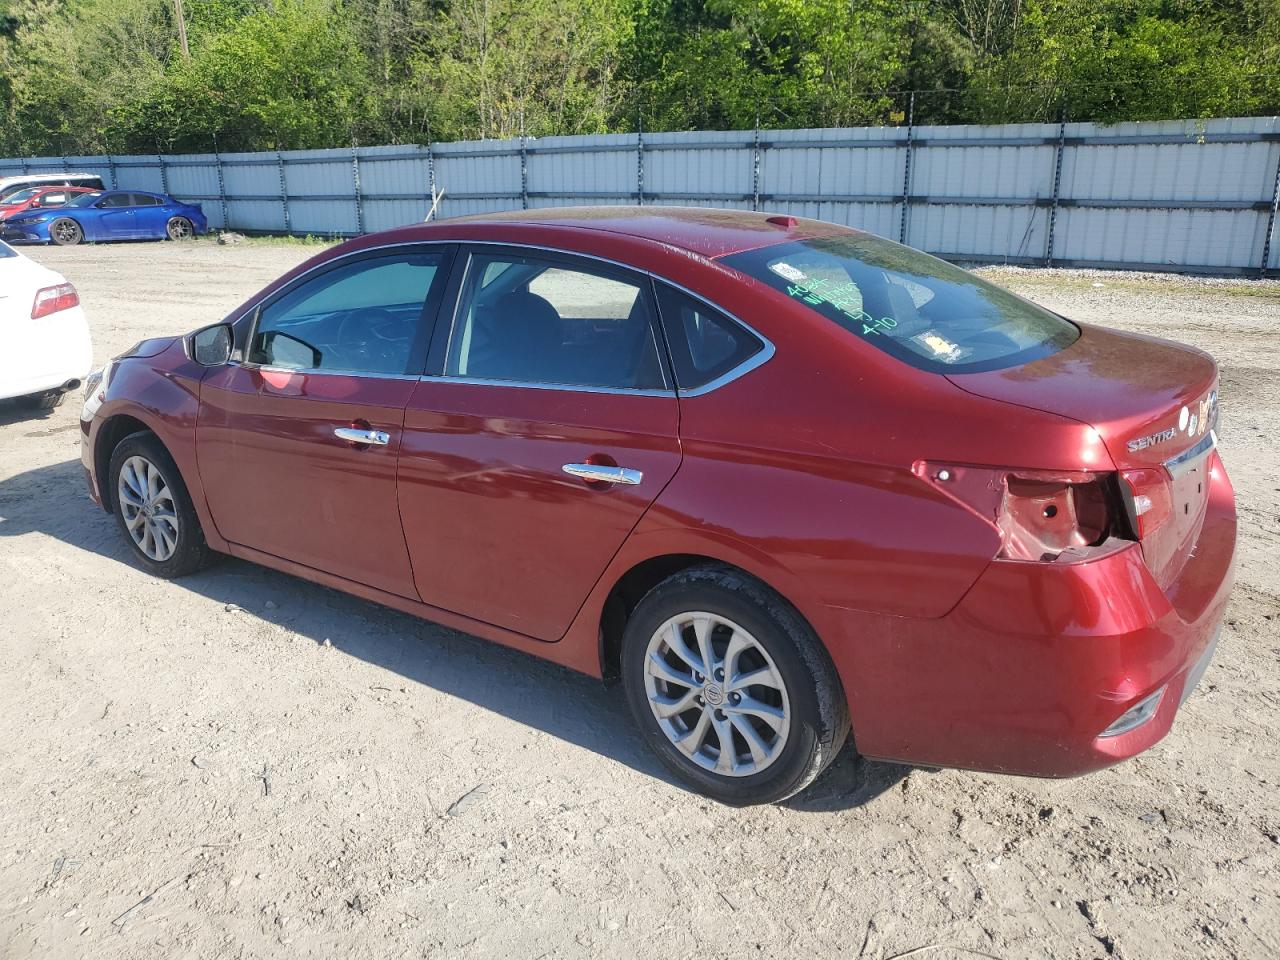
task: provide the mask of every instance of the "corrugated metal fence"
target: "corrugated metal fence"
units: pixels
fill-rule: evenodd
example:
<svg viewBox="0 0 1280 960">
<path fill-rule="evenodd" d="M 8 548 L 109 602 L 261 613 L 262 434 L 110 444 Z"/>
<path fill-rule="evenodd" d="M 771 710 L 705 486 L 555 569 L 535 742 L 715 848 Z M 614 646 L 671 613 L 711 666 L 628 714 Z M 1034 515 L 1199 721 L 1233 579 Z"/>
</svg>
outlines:
<svg viewBox="0 0 1280 960">
<path fill-rule="evenodd" d="M 436 217 L 567 204 L 679 204 L 777 210 L 854 225 L 955 260 L 1172 270 L 1260 276 L 1280 274 L 1280 244 L 1275 236 L 1280 183 L 1280 117 L 1099 125 L 1083 123 L 659 133 L 559 137 L 328 150 L 169 156 L 62 157 L 0 160 L 0 175 L 51 170 L 99 171 L 111 186 L 153 190 L 202 203 L 214 227 L 299 234 L 352 235 L 424 220 L 437 194 Z"/>
</svg>

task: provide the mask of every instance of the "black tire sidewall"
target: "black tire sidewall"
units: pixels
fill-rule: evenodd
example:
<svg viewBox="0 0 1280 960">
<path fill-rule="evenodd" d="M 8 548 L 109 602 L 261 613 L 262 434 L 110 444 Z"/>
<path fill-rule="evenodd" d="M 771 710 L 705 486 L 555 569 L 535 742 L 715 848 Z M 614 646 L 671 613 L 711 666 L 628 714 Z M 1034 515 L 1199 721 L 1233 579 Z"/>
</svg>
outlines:
<svg viewBox="0 0 1280 960">
<path fill-rule="evenodd" d="M 194 223 L 185 217 L 179 216 L 171 217 L 166 226 L 166 233 L 169 239 L 173 241 L 178 241 L 194 237 L 195 233 Z M 188 237 L 178 237 L 173 235 L 173 225 L 180 222 L 186 223 L 190 231 Z"/>
<path fill-rule="evenodd" d="M 112 452 L 108 472 L 109 493 L 116 521 L 135 559 L 144 569 L 162 578 L 169 579 L 185 575 L 198 569 L 208 561 L 208 550 L 199 520 L 180 472 L 168 451 L 155 435 L 150 433 L 135 433 L 122 440 Z M 158 469 L 173 497 L 179 525 L 177 545 L 172 555 L 164 561 L 152 560 L 138 547 L 128 529 L 118 495 L 119 476 L 123 463 L 132 456 L 144 457 Z"/>
<path fill-rule="evenodd" d="M 843 744 L 848 728 L 847 709 L 839 682 L 819 641 L 798 613 L 764 585 L 731 569 L 708 567 L 680 573 L 658 585 L 637 606 L 628 621 L 622 645 L 622 680 L 630 708 L 645 740 L 670 770 L 697 790 L 723 803 L 736 806 L 778 802 L 805 788 L 826 766 Z M 792 724 L 782 755 L 761 773 L 740 777 L 713 774 L 689 760 L 668 739 L 649 708 L 643 665 L 649 640 L 660 625 L 673 616 L 699 609 L 728 618 L 746 630 L 766 649 L 786 684 Z"/>
</svg>

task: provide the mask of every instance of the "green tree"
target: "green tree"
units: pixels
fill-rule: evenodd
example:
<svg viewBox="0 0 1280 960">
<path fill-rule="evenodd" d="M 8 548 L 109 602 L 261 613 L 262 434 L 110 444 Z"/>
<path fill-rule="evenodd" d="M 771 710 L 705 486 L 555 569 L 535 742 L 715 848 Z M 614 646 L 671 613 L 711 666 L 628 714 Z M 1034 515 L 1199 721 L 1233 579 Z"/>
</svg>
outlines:
<svg viewBox="0 0 1280 960">
<path fill-rule="evenodd" d="M 11 155 L 210 150 L 261 149 L 533 135 L 633 130 L 642 115 L 647 129 L 749 128 L 758 120 L 767 126 L 830 126 L 903 122 L 910 102 L 917 122 L 1000 122 L 1057 119 L 1065 105 L 1073 119 L 1118 120 L 1280 113 L 1280 0 L 185 0 L 190 59 L 178 55 L 172 0 L 0 0 L 0 153 Z"/>
<path fill-rule="evenodd" d="M 615 76 L 621 47 L 629 39 L 631 26 L 622 0 L 455 0 L 434 13 L 423 32 L 409 81 L 429 103 L 437 139 L 464 137 L 512 137 L 520 134 L 589 133 L 606 131 L 620 96 Z"/>
<path fill-rule="evenodd" d="M 277 0 L 272 9 L 256 7 L 194 47 L 190 61 L 172 61 L 167 71 L 134 96 L 118 104 L 112 115 L 124 141 L 137 144 L 156 138 L 169 150 L 209 151 L 216 135 L 220 149 L 309 148 L 340 146 L 354 142 L 366 89 L 367 63 L 342 6 L 321 0 Z"/>
<path fill-rule="evenodd" d="M 1187 0 L 1043 0 L 1028 5 L 1023 21 L 1008 50 L 983 62 L 974 73 L 969 94 L 970 116 L 981 123 L 1054 118 L 1064 106 L 1073 118 L 1114 122 L 1124 120 L 1206 117 L 1253 110 L 1266 102 L 1265 65 L 1248 54 L 1250 39 L 1240 34 L 1236 14 L 1220 5 Z M 1280 60 L 1270 61 L 1274 73 Z"/>
<path fill-rule="evenodd" d="M 910 47 L 908 7 L 885 0 L 851 3 L 846 0 L 708 0 L 703 4 L 686 0 L 638 0 L 634 41 L 627 52 L 626 77 L 633 87 L 633 102 L 657 128 L 708 127 L 750 128 L 756 120 L 779 126 L 849 125 L 878 119 L 892 107 L 886 93 L 900 74 Z"/>
</svg>

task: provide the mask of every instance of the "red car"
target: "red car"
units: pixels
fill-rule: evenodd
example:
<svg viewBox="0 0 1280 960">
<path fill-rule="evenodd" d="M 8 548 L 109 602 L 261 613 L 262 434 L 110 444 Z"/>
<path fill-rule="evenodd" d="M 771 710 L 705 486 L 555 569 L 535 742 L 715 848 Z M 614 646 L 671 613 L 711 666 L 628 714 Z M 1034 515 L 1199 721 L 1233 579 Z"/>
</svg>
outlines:
<svg viewBox="0 0 1280 960">
<path fill-rule="evenodd" d="M 247 301 L 222 323 L 183 337 L 144 341 L 88 384 L 81 455 L 93 498 L 114 514 L 143 567 L 167 578 L 197 571 L 215 551 L 251 560 L 612 680 L 618 679 L 644 736 L 672 771 L 699 790 L 730 804 L 777 801 L 810 784 L 850 736 L 861 755 L 910 763 L 1062 778 L 1096 770 L 1143 751 L 1163 737 L 1210 659 L 1232 581 L 1236 523 L 1232 488 L 1215 448 L 1219 372 L 1210 356 L 1182 345 L 1070 322 L 943 261 L 844 226 L 751 212 L 650 208 L 529 211 L 420 225 L 356 239 L 316 256 Z"/>
<path fill-rule="evenodd" d="M 0 205 L 0 221 L 18 213 L 34 210 L 65 206 L 75 195 L 96 192 L 88 188 L 61 186 L 39 186 L 24 189 L 6 198 Z"/>
</svg>

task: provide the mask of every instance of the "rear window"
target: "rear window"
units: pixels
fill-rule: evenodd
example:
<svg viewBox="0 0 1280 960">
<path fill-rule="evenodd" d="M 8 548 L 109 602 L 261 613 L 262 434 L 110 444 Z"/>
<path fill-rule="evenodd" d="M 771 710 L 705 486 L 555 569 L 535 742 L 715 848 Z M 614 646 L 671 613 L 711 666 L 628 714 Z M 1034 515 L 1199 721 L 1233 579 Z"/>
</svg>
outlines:
<svg viewBox="0 0 1280 960">
<path fill-rule="evenodd" d="M 942 373 L 974 372 L 1018 365 L 1059 351 L 1077 340 L 1080 331 L 1066 320 L 945 261 L 875 236 L 853 234 L 785 243 L 726 257 L 720 261 L 779 290 L 875 347 L 917 368 Z"/>
</svg>

